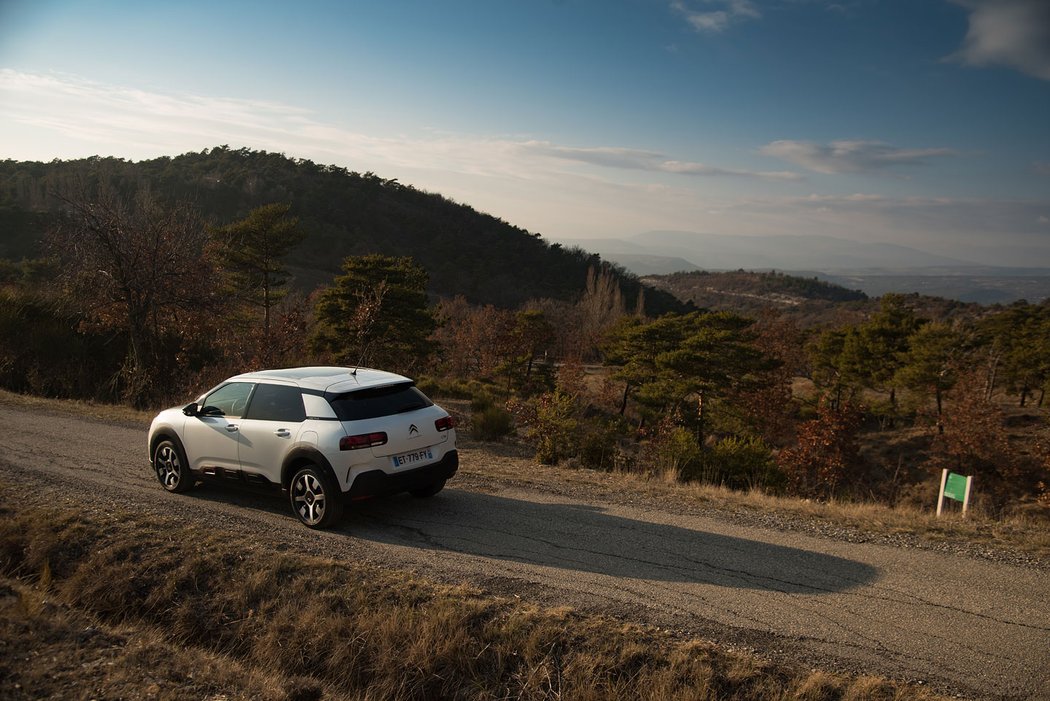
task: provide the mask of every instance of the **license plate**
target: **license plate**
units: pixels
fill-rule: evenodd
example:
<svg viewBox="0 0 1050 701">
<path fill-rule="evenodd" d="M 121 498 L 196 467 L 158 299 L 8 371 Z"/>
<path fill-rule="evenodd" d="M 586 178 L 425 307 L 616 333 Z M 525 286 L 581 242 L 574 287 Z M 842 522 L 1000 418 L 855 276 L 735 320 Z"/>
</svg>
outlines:
<svg viewBox="0 0 1050 701">
<path fill-rule="evenodd" d="M 412 452 L 399 455 L 392 456 L 393 467 L 401 467 L 407 465 L 428 463 L 433 460 L 433 454 L 431 448 L 427 448 L 422 450 Z"/>
</svg>

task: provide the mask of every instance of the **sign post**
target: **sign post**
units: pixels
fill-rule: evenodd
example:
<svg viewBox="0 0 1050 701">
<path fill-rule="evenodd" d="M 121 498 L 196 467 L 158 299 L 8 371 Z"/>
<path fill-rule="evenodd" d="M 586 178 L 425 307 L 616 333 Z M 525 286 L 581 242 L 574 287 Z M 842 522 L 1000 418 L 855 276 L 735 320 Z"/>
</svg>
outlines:
<svg viewBox="0 0 1050 701">
<path fill-rule="evenodd" d="M 941 515 L 945 497 L 962 503 L 962 511 L 965 515 L 968 508 L 972 484 L 972 476 L 965 476 L 950 472 L 946 468 L 942 472 L 941 482 L 938 496 L 937 517 Z"/>
</svg>

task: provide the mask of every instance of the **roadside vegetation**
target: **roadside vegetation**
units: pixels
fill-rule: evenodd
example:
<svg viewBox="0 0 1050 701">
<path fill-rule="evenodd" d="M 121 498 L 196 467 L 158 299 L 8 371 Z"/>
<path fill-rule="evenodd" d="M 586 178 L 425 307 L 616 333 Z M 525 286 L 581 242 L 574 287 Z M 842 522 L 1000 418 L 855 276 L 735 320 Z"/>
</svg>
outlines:
<svg viewBox="0 0 1050 701">
<path fill-rule="evenodd" d="M 477 434 L 494 430 L 491 425 L 479 430 L 477 406 L 484 407 L 480 414 L 487 415 L 494 409 L 490 401 L 443 399 L 445 407 L 458 417 L 463 432 L 460 438 L 461 477 L 476 477 L 486 482 L 541 491 L 564 496 L 638 505 L 652 503 L 656 509 L 697 510 L 729 517 L 761 514 L 772 528 L 819 532 L 834 530 L 841 536 L 860 541 L 882 538 L 912 537 L 916 546 L 945 544 L 957 547 L 986 548 L 1011 553 L 1022 559 L 1050 562 L 1050 533 L 1041 517 L 1023 513 L 993 518 L 981 513 L 950 513 L 938 519 L 931 509 L 842 499 L 819 500 L 771 494 L 759 489 L 743 490 L 703 483 L 667 479 L 665 475 L 632 471 L 580 469 L 567 464 L 543 465 L 536 462 L 531 444 L 507 437 L 507 423 L 514 419 L 501 409 L 494 436 Z M 124 405 L 80 400 L 52 399 L 0 390 L 0 405 L 33 411 L 140 427 L 145 432 L 154 410 L 140 410 Z"/>
<path fill-rule="evenodd" d="M 170 698 L 357 699 L 652 699 L 911 700 L 940 698 L 926 688 L 874 677 L 853 677 L 774 664 L 669 632 L 561 609 L 541 609 L 514 599 L 493 598 L 471 588 L 436 585 L 407 573 L 360 564 L 347 564 L 276 549 L 269 543 L 145 513 L 109 509 L 87 513 L 53 506 L 48 497 L 17 485 L 3 485 L 0 504 L 0 642 L 20 653 L 0 656 L 0 689 L 11 700 L 70 693 L 115 697 L 134 689 L 132 695 Z"/>
<path fill-rule="evenodd" d="M 888 294 L 872 302 L 830 285 L 773 274 L 758 275 L 752 299 L 777 292 L 851 307 L 803 327 L 773 304 L 752 314 L 667 303 L 666 296 L 600 259 L 570 255 L 572 266 L 557 268 L 565 256 L 553 246 L 533 262 L 535 237 L 488 222 L 509 238 L 486 254 L 473 247 L 473 259 L 438 257 L 428 246 L 448 239 L 444 211 L 484 229 L 484 216 L 396 183 L 267 154 L 223 149 L 137 165 L 106 158 L 63 164 L 4 164 L 0 193 L 16 234 L 39 232 L 38 257 L 0 265 L 0 386 L 15 392 L 151 408 L 186 400 L 228 375 L 260 367 L 312 364 L 364 364 L 407 373 L 437 398 L 471 402 L 460 416 L 463 431 L 483 441 L 525 444 L 538 462 L 779 497 L 933 510 L 942 468 L 975 477 L 974 512 L 989 519 L 1044 522 L 1050 514 L 1050 428 L 1045 393 L 1050 383 L 1050 302 L 993 307 L 932 304 L 918 297 Z M 317 246 L 342 269 L 318 287 L 304 289 L 289 261 L 318 256 Z M 368 216 L 343 209 L 343 240 L 331 231 L 334 204 L 307 208 L 318 194 L 303 187 L 338 188 Z M 390 204 L 390 215 L 412 230 L 398 254 L 381 253 L 363 224 L 394 235 L 376 202 Z M 525 302 L 487 293 L 495 287 L 520 284 L 504 270 L 507 256 L 521 267 L 535 262 L 536 279 Z M 200 186 L 200 205 L 172 197 Z M 732 275 L 734 293 L 744 290 L 753 275 Z M 559 285 L 542 286 L 552 265 L 559 270 Z M 283 198 L 252 206 L 268 191 Z M 454 277 L 447 268 L 453 258 L 461 265 Z M 517 244 L 532 252 L 514 260 Z"/>
</svg>

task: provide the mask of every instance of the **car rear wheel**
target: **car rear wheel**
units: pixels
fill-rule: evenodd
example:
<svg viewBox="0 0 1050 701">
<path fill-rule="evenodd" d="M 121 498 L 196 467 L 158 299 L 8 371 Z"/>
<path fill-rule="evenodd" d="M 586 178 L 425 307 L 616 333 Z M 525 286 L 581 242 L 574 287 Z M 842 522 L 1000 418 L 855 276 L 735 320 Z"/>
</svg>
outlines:
<svg viewBox="0 0 1050 701">
<path fill-rule="evenodd" d="M 165 490 L 175 493 L 184 493 L 188 491 L 194 486 L 195 480 L 189 469 L 181 450 L 172 440 L 165 439 L 158 443 L 154 451 L 153 465 L 159 482 Z"/>
<path fill-rule="evenodd" d="M 433 496 L 440 492 L 445 487 L 446 480 L 441 479 L 423 487 L 414 489 L 409 492 L 414 498 L 428 498 Z"/>
<path fill-rule="evenodd" d="M 329 527 L 337 522 L 342 514 L 342 496 L 334 482 L 324 471 L 312 464 L 297 470 L 291 482 L 289 492 L 292 509 L 302 523 L 311 528 L 320 529 Z"/>
</svg>

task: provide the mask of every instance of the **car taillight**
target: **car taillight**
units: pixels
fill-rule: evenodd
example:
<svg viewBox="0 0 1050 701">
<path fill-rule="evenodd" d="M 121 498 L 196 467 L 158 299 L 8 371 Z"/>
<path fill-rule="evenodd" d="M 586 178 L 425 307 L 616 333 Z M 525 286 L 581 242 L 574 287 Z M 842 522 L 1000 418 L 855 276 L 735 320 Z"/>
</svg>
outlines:
<svg viewBox="0 0 1050 701">
<path fill-rule="evenodd" d="M 435 421 L 435 425 L 436 429 L 440 432 L 449 430 L 455 427 L 455 423 L 454 419 L 450 416 L 447 416 L 442 418 Z"/>
<path fill-rule="evenodd" d="M 340 450 L 355 450 L 383 445 L 387 443 L 387 434 L 384 432 L 375 432 L 370 433 L 347 436 L 340 439 L 339 446 Z"/>
</svg>

